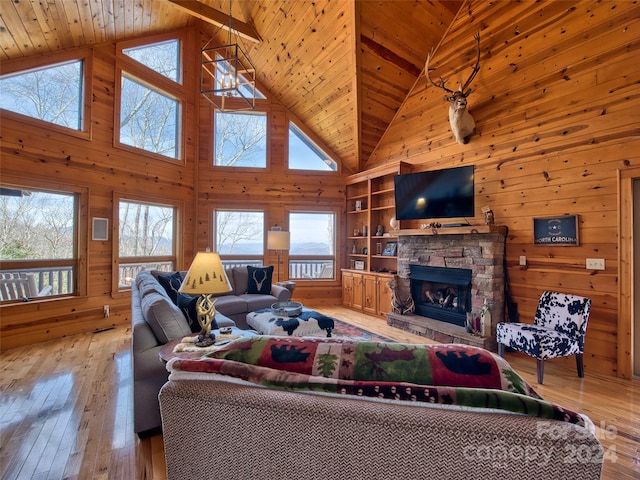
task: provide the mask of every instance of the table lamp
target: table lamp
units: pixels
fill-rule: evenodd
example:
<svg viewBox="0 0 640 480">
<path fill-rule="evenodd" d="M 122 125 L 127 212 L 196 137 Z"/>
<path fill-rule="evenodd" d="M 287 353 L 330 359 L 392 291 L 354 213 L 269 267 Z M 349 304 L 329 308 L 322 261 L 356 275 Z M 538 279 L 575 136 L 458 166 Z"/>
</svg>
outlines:
<svg viewBox="0 0 640 480">
<path fill-rule="evenodd" d="M 277 254 L 278 263 L 277 274 L 277 281 L 280 282 L 280 256 L 282 251 L 288 251 L 290 247 L 290 232 L 287 232 L 279 230 L 269 230 L 267 238 L 267 248 L 270 250 L 276 250 Z"/>
<path fill-rule="evenodd" d="M 215 319 L 215 299 L 210 298 L 214 294 L 226 293 L 232 290 L 219 255 L 208 250 L 204 252 L 198 252 L 195 257 L 180 287 L 178 292 L 200 296 L 196 303 L 198 321 L 202 329 L 195 344 L 200 347 L 212 345 L 215 341 L 215 337 L 211 332 L 212 328 L 218 328 Z"/>
</svg>

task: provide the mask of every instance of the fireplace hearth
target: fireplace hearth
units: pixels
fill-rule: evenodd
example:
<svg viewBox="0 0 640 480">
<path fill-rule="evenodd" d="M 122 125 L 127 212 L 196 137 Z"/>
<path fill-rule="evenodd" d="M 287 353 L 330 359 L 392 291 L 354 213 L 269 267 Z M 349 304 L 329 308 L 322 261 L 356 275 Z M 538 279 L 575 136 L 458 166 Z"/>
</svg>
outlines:
<svg viewBox="0 0 640 480">
<path fill-rule="evenodd" d="M 398 232 L 398 274 L 396 278 L 400 291 L 411 293 L 416 306 L 415 314 L 400 314 L 390 313 L 387 318 L 387 324 L 445 343 L 463 343 L 495 350 L 495 325 L 504 317 L 504 257 L 507 228 L 491 225 L 449 229 L 434 229 L 406 230 Z M 467 311 L 477 316 L 486 299 L 492 314 L 485 338 L 468 333 L 465 328 Z M 423 269 L 415 267 L 429 267 L 432 271 L 428 278 L 419 273 L 420 287 L 413 287 L 411 276 Z M 439 277 L 438 272 L 443 272 L 447 276 Z"/>
<path fill-rule="evenodd" d="M 410 287 L 417 314 L 433 319 L 461 326 L 465 326 L 467 313 L 471 311 L 471 287 L 472 271 L 468 269 L 437 267 L 418 265 L 410 265 Z"/>
</svg>

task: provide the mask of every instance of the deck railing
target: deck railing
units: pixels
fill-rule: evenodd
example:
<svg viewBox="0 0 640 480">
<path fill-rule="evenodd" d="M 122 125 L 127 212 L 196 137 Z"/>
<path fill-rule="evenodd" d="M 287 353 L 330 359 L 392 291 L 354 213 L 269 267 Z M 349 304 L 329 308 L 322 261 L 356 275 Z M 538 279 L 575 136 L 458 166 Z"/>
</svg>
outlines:
<svg viewBox="0 0 640 480">
<path fill-rule="evenodd" d="M 334 278 L 334 263 L 330 260 L 291 260 L 289 263 L 289 273 L 288 278 L 293 280 L 304 279 L 330 279 Z M 221 260 L 225 268 L 242 267 L 249 265 L 254 266 L 262 266 L 261 260 Z"/>
<path fill-rule="evenodd" d="M 139 273 L 144 270 L 156 270 L 166 272 L 170 272 L 174 270 L 174 266 L 173 262 L 170 261 L 166 262 L 146 262 L 119 264 L 119 288 L 128 288 Z"/>
<path fill-rule="evenodd" d="M 36 292 L 31 292 L 33 297 L 37 296 L 38 292 L 42 292 L 49 286 L 51 287 L 47 294 L 50 295 L 64 295 L 73 294 L 75 290 L 74 286 L 75 284 L 73 266 L 67 266 L 65 267 L 49 267 L 27 268 L 2 270 L 0 273 L 5 274 L 11 274 L 16 277 L 21 276 L 32 275 L 35 280 Z"/>
<path fill-rule="evenodd" d="M 333 261 L 329 260 L 322 260 L 312 261 L 308 260 L 294 261 L 293 260 L 289 262 L 289 279 L 330 279 L 334 278 L 334 268 Z"/>
<path fill-rule="evenodd" d="M 49 295 L 67 295 L 75 293 L 75 284 L 74 271 L 72 266 L 66 267 L 51 267 L 29 268 L 14 270 L 4 270 L 0 273 L 13 274 L 17 275 L 32 274 L 35 278 L 36 287 L 38 291 L 43 291 L 47 286 L 51 286 Z M 321 260 L 315 261 L 309 260 L 289 261 L 289 279 L 297 280 L 304 279 L 329 279 L 334 278 L 333 261 Z M 135 263 L 119 264 L 119 287 L 128 288 L 140 271 L 145 270 L 173 271 L 174 267 L 173 262 L 162 262 L 146 263 Z M 263 264 L 260 260 L 222 260 L 225 268 L 250 266 L 259 266 Z"/>
</svg>

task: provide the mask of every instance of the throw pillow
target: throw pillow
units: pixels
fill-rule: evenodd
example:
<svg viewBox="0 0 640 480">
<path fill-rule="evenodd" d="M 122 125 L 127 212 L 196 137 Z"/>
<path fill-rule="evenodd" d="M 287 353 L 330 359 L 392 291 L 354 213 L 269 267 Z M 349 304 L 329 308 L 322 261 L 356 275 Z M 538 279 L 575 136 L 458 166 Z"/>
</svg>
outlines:
<svg viewBox="0 0 640 480">
<path fill-rule="evenodd" d="M 274 268 L 273 266 L 265 267 L 259 267 L 247 266 L 248 276 L 248 283 L 247 294 L 270 294 L 272 286 L 272 276 Z"/>
<path fill-rule="evenodd" d="M 158 281 L 162 286 L 173 303 L 177 305 L 177 298 L 179 294 L 178 290 L 182 284 L 183 278 L 180 272 L 178 271 L 168 275 L 160 275 L 157 277 Z"/>
<path fill-rule="evenodd" d="M 198 333 L 201 331 L 201 327 L 198 321 L 196 303 L 200 296 L 192 296 L 187 294 L 179 293 L 177 299 L 177 305 L 180 310 L 184 315 L 190 328 L 192 333 Z"/>
</svg>

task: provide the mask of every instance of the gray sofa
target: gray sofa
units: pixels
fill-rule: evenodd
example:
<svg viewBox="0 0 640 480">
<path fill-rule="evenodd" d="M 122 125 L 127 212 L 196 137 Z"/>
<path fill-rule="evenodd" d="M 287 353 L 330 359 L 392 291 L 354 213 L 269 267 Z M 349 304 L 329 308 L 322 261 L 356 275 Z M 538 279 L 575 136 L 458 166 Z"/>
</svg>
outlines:
<svg viewBox="0 0 640 480">
<path fill-rule="evenodd" d="M 274 302 L 285 302 L 289 300 L 291 295 L 289 290 L 284 287 L 272 283 L 270 294 L 259 294 L 247 293 L 249 281 L 247 267 L 234 267 L 226 270 L 225 271 L 233 289 L 230 293 L 218 296 L 215 304 L 216 310 L 234 321 L 239 329 L 250 329 L 246 322 L 246 315 L 251 312 L 270 307 Z"/>
<path fill-rule="evenodd" d="M 223 478 L 227 480 L 243 480 L 255 478 L 310 480 L 324 479 L 339 480 L 412 480 L 417 478 L 502 480 L 509 478 L 525 478 L 533 480 L 562 479 L 599 480 L 602 466 L 602 448 L 597 438 L 585 428 L 574 424 L 513 413 L 363 397 L 349 395 L 290 391 L 261 386 L 218 374 L 186 374 L 173 372 L 160 393 L 168 480 Z M 584 457 L 576 458 L 574 452 L 584 452 Z"/>
<path fill-rule="evenodd" d="M 132 285 L 131 291 L 133 384 L 134 392 L 134 431 L 139 434 L 155 430 L 162 426 L 158 400 L 158 393 L 168 378 L 168 373 L 159 353 L 163 345 L 178 338 L 193 334 L 183 313 L 171 299 L 164 288 L 158 281 L 158 276 L 168 272 L 151 272 L 143 271 L 136 278 Z M 216 320 L 219 326 L 235 326 L 234 317 L 241 328 L 246 327 L 246 313 L 269 306 L 276 301 L 287 301 L 290 297 L 289 291 L 283 287 L 272 285 L 272 295 L 246 294 L 246 275 L 242 276 L 241 267 L 236 267 L 228 272 L 229 279 L 234 287 L 232 294 L 221 296 L 216 304 L 217 309 Z"/>
</svg>

